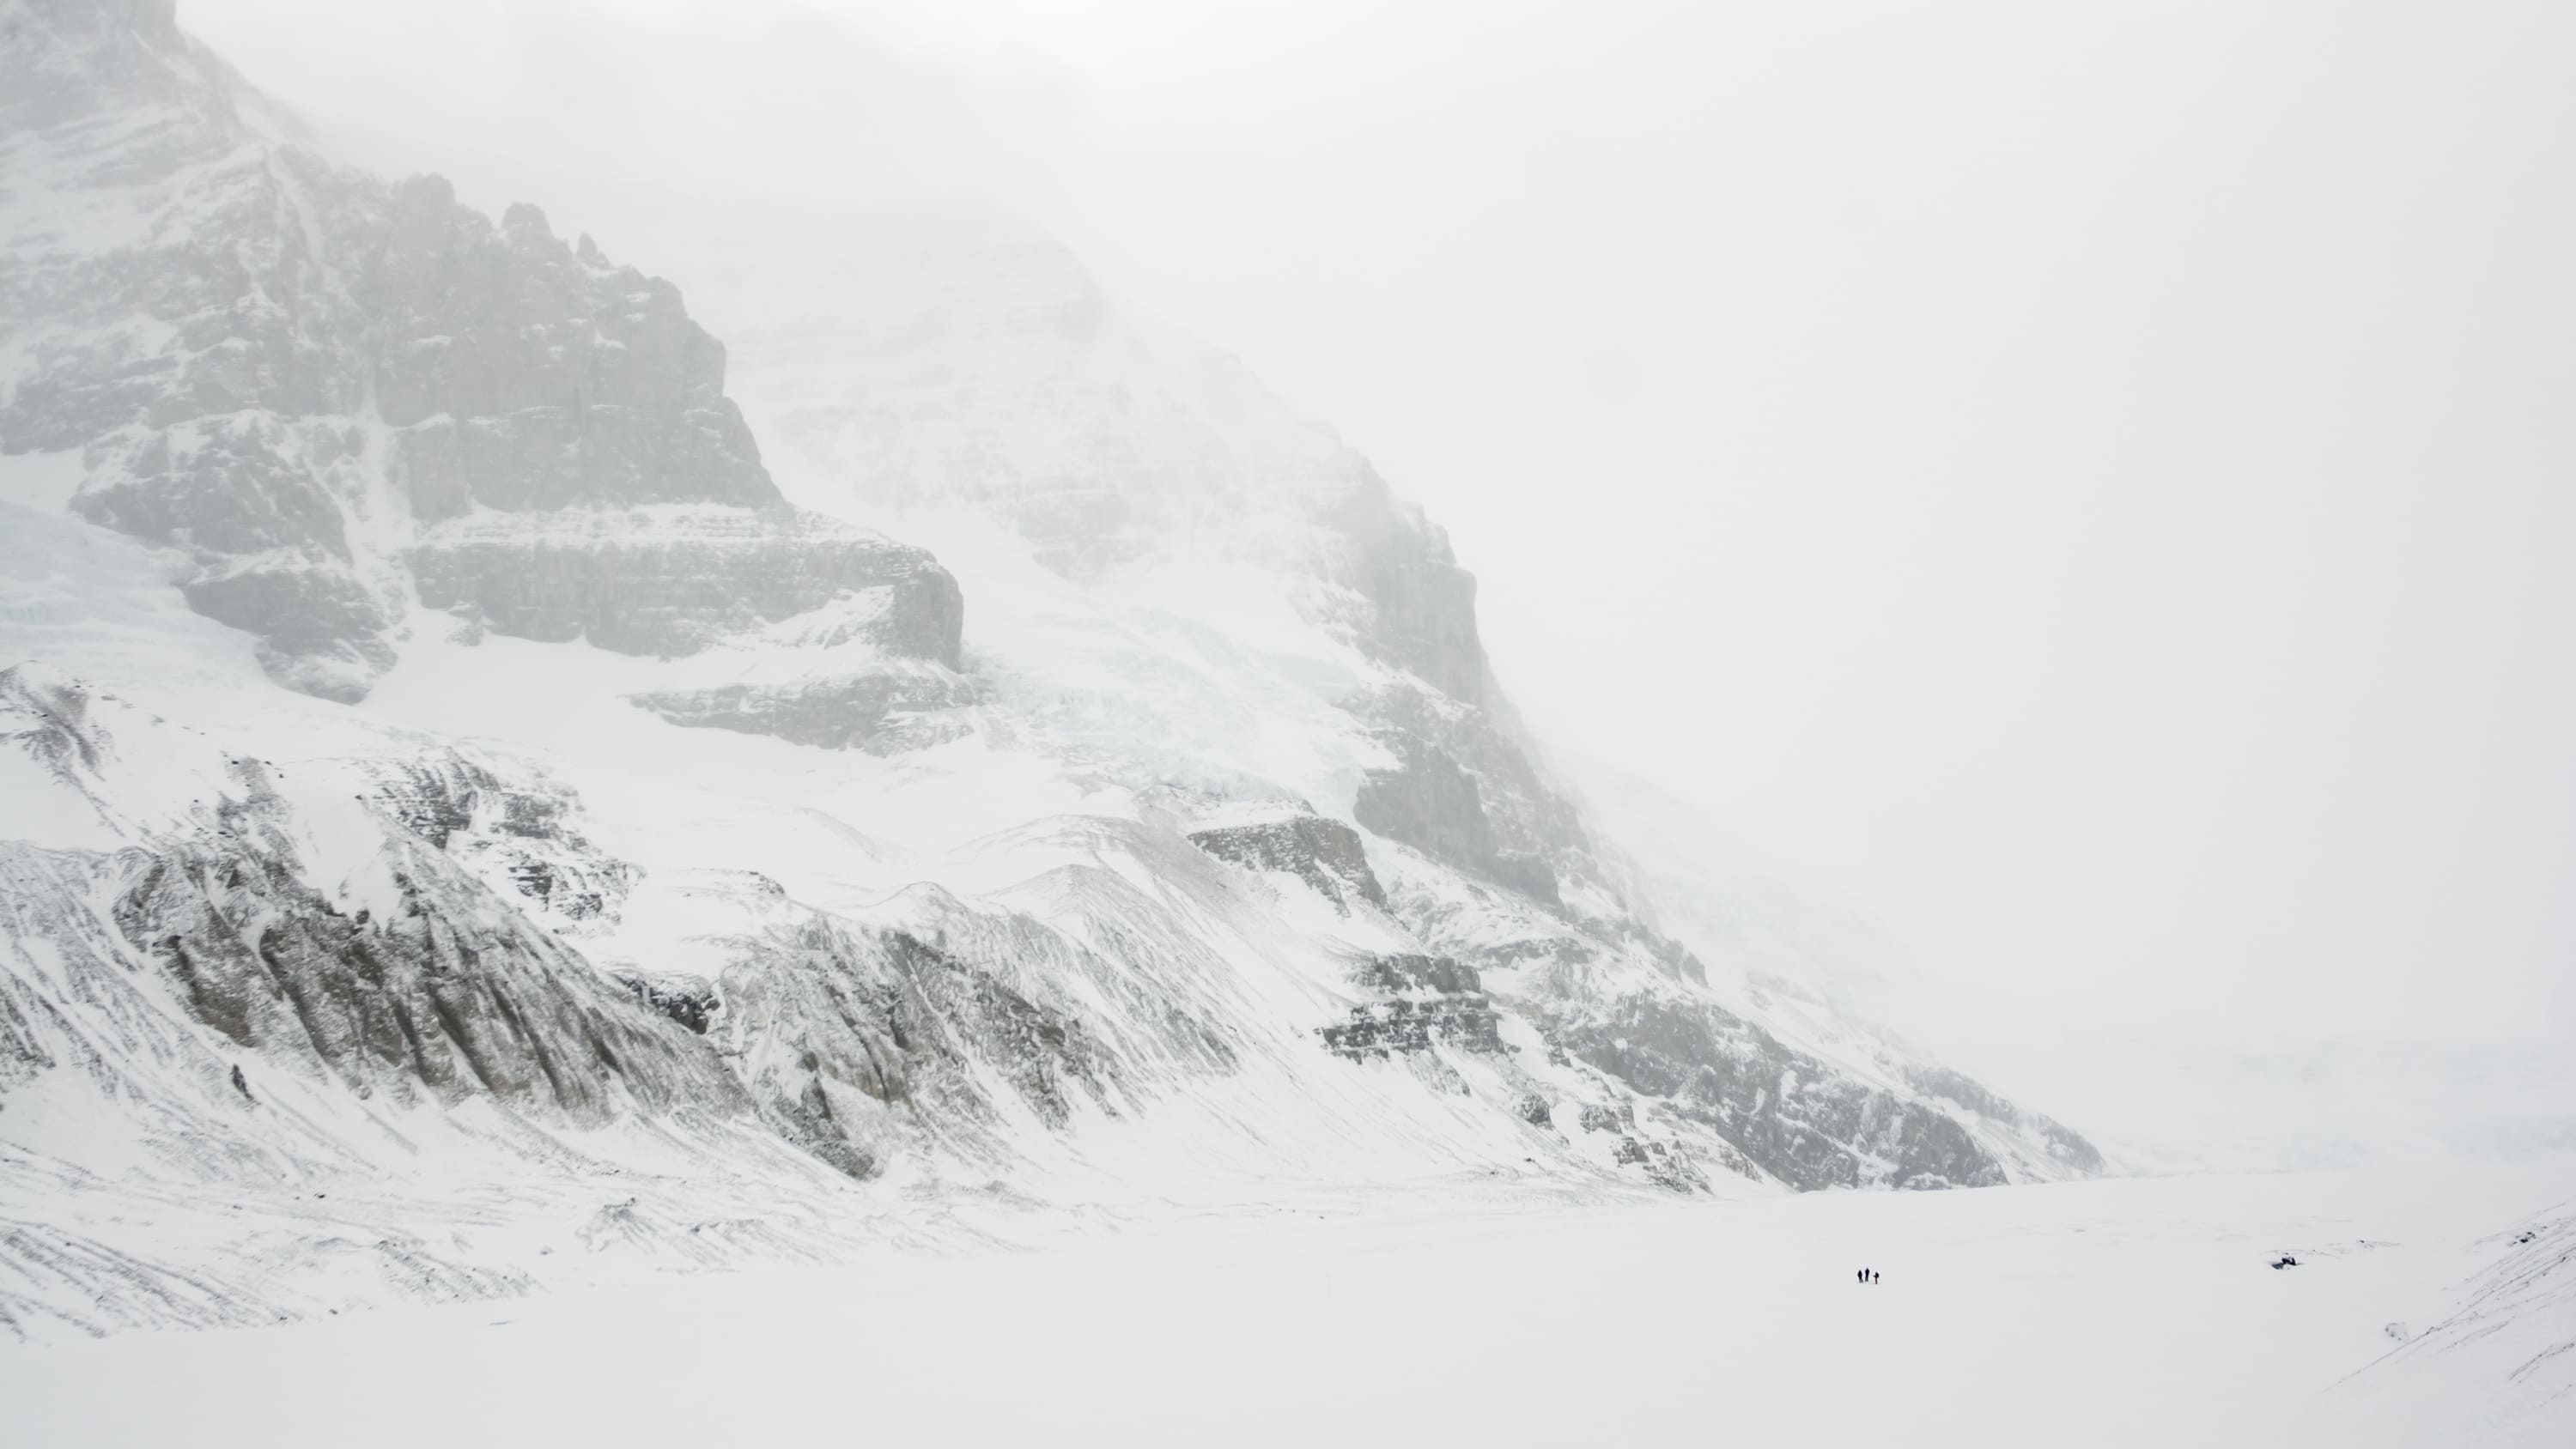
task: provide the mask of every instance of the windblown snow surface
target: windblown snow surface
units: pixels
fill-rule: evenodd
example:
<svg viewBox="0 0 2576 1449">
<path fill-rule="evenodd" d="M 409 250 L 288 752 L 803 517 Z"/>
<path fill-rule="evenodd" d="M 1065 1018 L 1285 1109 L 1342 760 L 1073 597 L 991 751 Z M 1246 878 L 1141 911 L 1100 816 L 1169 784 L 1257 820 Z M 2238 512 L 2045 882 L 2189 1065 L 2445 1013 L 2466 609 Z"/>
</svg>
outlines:
<svg viewBox="0 0 2576 1449">
<path fill-rule="evenodd" d="M 869 1441 L 931 1443 L 2066 1445 L 2562 1446 L 2568 1442 L 2576 1203 L 2482 1232 L 2496 1206 L 2565 1190 L 2560 1170 L 2453 1177 L 2329 1174 L 2141 1179 L 1940 1194 L 1830 1194 L 1724 1205 L 1571 1205 L 1489 1193 L 1285 1196 L 1216 1213 L 1151 1211 L 1068 1226 L 1036 1252 L 904 1255 L 861 1264 L 676 1279 L 571 1296 L 417 1309 L 269 1330 L 157 1335 L 0 1352 L 0 1392 L 18 1442 L 245 1445 L 520 1443 L 658 1445 Z M 2466 1304 L 2444 1285 L 2471 1272 L 2481 1288 Z"/>
</svg>

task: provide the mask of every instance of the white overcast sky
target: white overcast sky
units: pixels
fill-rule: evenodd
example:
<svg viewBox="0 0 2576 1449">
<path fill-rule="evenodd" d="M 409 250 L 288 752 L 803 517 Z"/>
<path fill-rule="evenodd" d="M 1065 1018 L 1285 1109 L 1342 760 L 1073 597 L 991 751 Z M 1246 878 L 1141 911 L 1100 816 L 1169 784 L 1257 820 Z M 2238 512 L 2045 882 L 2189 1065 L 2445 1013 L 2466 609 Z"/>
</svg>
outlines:
<svg viewBox="0 0 2576 1449">
<path fill-rule="evenodd" d="M 2576 1041 L 2576 5 L 2552 3 L 1450 3 L 843 3 L 839 0 L 183 0 L 182 21 L 316 119 L 409 139 L 461 177 L 502 156 L 527 174 L 601 172 L 719 199 L 942 189 L 997 197 L 1056 228 L 1127 297 L 1235 352 L 1436 512 L 1484 584 L 1482 622 L 1505 682 L 1553 748 L 1656 778 L 1804 890 L 1863 910 L 1947 969 L 2036 1006 L 2208 1038 Z M 613 254 L 651 262 L 650 238 L 600 237 Z"/>
</svg>

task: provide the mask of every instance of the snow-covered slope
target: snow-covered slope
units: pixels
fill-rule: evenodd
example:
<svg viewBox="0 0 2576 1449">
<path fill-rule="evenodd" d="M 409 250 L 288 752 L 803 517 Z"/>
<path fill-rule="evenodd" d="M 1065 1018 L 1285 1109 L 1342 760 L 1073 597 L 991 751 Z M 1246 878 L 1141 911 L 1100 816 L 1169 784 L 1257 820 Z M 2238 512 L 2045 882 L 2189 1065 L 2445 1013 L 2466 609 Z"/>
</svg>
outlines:
<svg viewBox="0 0 2576 1449">
<path fill-rule="evenodd" d="M 1487 670 L 1467 575 L 1438 530 L 1326 431 L 1291 414 L 1232 363 L 1125 317 L 1059 248 L 1003 220 L 753 232 L 701 279 L 738 363 L 684 310 L 677 289 L 556 239 L 531 207 L 489 223 L 432 177 L 392 183 L 329 165 L 153 2 L 0 0 L 0 799 L 0 1321 L 21 1332 L 300 1315 L 397 1294 L 488 1294 L 597 1275 L 553 1253 L 570 1223 L 589 1249 L 678 1264 L 840 1253 L 893 1234 L 967 1232 L 960 1205 L 1232 1199 L 1266 1183 L 1486 1182 L 1553 1194 L 1987 1184 L 2099 1172 L 2090 1143 L 1929 1061 L 1770 1013 L 1663 934 L 1633 877 L 1553 783 Z"/>
</svg>

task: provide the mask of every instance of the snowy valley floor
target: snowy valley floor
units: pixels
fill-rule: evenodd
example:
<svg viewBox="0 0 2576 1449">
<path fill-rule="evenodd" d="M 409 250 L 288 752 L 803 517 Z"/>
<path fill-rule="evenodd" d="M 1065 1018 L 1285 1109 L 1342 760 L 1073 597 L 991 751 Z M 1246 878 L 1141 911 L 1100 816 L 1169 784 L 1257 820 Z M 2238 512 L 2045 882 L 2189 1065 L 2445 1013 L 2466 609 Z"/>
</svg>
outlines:
<svg viewBox="0 0 2576 1449">
<path fill-rule="evenodd" d="M 374 1312 L 278 1329 L 128 1334 L 96 1342 L 0 1348 L 0 1440 L 12 1445 L 752 1445 L 772 1443 L 1503 1444 L 2419 1445 L 2576 1443 L 2568 1354 L 2547 1351 L 2576 1335 L 2565 1257 L 2576 1172 L 2565 1162 L 2466 1171 L 2189 1177 L 1929 1194 L 1832 1194 L 1750 1202 L 1530 1208 L 1340 1198 L 1073 1234 L 1028 1252 L 900 1253 L 861 1265 L 667 1277 L 597 1292 Z M 2508 1310 L 2423 1336 L 2462 1305 L 2466 1284 L 2520 1254 Z M 1854 1284 L 1864 1262 L 1885 1281 Z"/>
</svg>

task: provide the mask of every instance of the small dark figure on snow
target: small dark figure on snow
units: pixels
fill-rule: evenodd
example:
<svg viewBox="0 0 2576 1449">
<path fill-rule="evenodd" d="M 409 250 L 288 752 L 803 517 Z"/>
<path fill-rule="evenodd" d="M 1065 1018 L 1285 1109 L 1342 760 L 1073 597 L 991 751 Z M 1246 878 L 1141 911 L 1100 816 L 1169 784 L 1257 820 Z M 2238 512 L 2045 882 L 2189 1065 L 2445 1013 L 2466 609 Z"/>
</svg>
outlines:
<svg viewBox="0 0 2576 1449">
<path fill-rule="evenodd" d="M 1876 1270 L 1870 1270 L 1868 1274 L 1868 1281 L 1874 1285 L 1880 1281 L 1880 1276 Z"/>
</svg>

